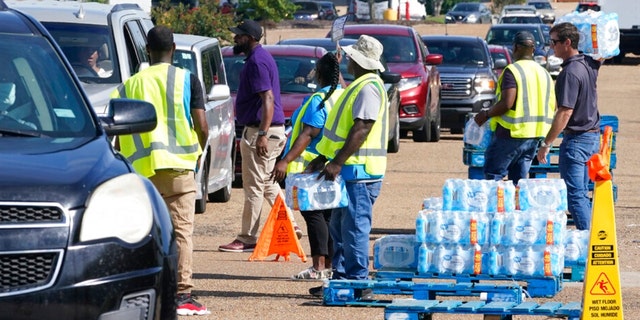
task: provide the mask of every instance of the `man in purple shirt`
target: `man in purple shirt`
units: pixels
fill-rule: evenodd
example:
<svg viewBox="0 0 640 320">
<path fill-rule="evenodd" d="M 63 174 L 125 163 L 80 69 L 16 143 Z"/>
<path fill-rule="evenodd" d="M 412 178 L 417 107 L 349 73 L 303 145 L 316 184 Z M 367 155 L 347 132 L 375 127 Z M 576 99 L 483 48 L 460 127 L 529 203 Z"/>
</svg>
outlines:
<svg viewBox="0 0 640 320">
<path fill-rule="evenodd" d="M 240 144 L 240 148 L 242 160 L 242 177 L 245 199 L 243 211 L 241 232 L 237 236 L 235 240 L 228 244 L 219 246 L 219 251 L 232 252 L 251 252 L 255 247 L 258 236 L 262 206 L 265 199 L 273 205 L 275 198 L 281 191 L 279 185 L 270 178 L 277 157 L 281 152 L 286 142 L 286 138 L 284 126 L 284 114 L 280 99 L 279 73 L 274 58 L 259 43 L 262 36 L 262 28 L 257 22 L 245 19 L 237 26 L 229 29 L 235 34 L 233 51 L 235 55 L 244 53 L 246 57 L 244 66 L 241 70 L 235 108 L 238 124 L 244 126 Z"/>
</svg>

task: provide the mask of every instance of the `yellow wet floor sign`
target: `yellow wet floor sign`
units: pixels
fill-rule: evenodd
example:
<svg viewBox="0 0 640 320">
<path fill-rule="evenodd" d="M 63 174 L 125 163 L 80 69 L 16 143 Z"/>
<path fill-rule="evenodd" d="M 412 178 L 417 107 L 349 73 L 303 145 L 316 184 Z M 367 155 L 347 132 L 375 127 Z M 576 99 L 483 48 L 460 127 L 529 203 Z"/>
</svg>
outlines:
<svg viewBox="0 0 640 320">
<path fill-rule="evenodd" d="M 605 133 L 599 159 L 595 159 L 605 166 L 590 164 L 590 175 L 595 182 L 593 196 L 593 203 L 592 220 L 588 255 L 583 292 L 583 304 L 582 319 L 624 319 L 623 313 L 616 230 L 613 196 L 613 186 L 609 172 L 608 144 L 611 132 L 605 129 Z M 599 173 L 591 171 L 595 167 L 599 167 Z"/>
</svg>

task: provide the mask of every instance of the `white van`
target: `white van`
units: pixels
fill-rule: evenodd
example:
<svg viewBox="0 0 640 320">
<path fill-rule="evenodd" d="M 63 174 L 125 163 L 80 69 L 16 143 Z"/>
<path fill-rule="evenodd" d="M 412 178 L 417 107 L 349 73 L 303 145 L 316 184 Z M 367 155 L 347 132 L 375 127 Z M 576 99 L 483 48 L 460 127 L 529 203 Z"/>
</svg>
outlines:
<svg viewBox="0 0 640 320">
<path fill-rule="evenodd" d="M 424 0 L 375 0 L 373 5 L 374 13 L 373 17 L 370 16 L 369 8 L 369 4 L 367 0 L 352 0 L 354 8 L 351 12 L 355 12 L 356 20 L 380 20 L 384 19 L 384 13 L 388 8 L 392 9 L 396 12 L 398 12 L 398 6 L 400 14 L 397 20 L 406 20 L 406 3 L 409 2 L 409 10 L 410 20 L 424 20 L 427 15 Z"/>
</svg>

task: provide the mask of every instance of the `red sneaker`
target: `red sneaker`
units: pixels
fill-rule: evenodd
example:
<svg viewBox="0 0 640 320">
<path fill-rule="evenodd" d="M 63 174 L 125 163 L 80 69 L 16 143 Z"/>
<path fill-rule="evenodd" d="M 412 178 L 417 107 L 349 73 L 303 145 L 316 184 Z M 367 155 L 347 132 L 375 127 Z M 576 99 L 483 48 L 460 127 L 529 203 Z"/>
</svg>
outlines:
<svg viewBox="0 0 640 320">
<path fill-rule="evenodd" d="M 177 299 L 177 314 L 182 316 L 201 315 L 205 315 L 210 314 L 210 311 L 203 305 L 195 300 L 195 297 L 188 293 L 183 294 L 178 294 Z"/>
</svg>

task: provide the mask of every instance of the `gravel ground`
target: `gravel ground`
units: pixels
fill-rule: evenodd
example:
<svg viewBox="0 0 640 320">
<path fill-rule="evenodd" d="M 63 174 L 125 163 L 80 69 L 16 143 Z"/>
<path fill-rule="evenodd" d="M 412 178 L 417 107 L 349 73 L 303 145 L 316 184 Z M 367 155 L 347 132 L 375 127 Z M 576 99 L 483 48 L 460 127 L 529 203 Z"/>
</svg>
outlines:
<svg viewBox="0 0 640 320">
<path fill-rule="evenodd" d="M 199 319 L 383 319 L 383 308 L 367 307 L 326 307 L 321 305 L 321 300 L 308 295 L 307 289 L 322 283 L 289 280 L 290 276 L 309 266 L 294 255 L 289 262 L 248 262 L 249 253 L 224 253 L 216 251 L 219 245 L 230 242 L 239 230 L 243 198 L 242 189 L 233 189 L 231 201 L 225 204 L 209 203 L 205 214 L 197 215 L 195 237 L 194 293 L 213 313 Z M 423 198 L 440 195 L 443 181 L 448 178 L 467 178 L 467 168 L 462 162 L 462 136 L 443 132 L 439 143 L 415 143 L 410 139 L 402 139 L 399 153 L 388 155 L 388 167 L 381 194 L 375 206 L 371 242 L 387 234 L 412 233 L 414 229 L 414 220 Z M 614 180 L 618 187 L 618 199 L 615 208 L 620 266 L 623 275 L 632 275 L 640 269 L 640 220 L 637 215 L 640 208 L 640 196 L 635 188 L 640 186 L 640 175 L 637 171 L 639 161 L 633 156 L 640 148 L 640 113 L 632 107 L 640 100 L 639 57 L 627 57 L 622 65 L 605 65 L 601 70 L 598 86 L 600 113 L 617 115 L 620 120 L 620 131 L 617 136 L 617 163 Z M 640 319 L 640 292 L 637 278 L 623 283 L 622 294 L 625 319 Z M 446 30 L 440 25 L 415 25 L 420 33 L 472 34 L 483 37 L 488 26 L 451 25 Z M 323 37 L 329 28 L 300 29 L 269 29 L 267 43 L 274 43 L 281 37 Z M 550 301 L 582 301 L 582 283 L 566 283 L 563 290 L 551 299 L 534 299 L 539 302 Z M 433 319 L 482 319 L 481 315 L 452 315 L 436 314 Z M 560 11 L 575 7 L 573 3 L 557 3 Z M 309 252 L 307 235 L 301 241 L 305 252 Z M 303 218 L 296 212 L 296 220 L 306 229 Z M 541 317 L 518 317 L 513 319 L 541 319 Z M 265 206 L 263 223 L 270 209 Z"/>
</svg>

